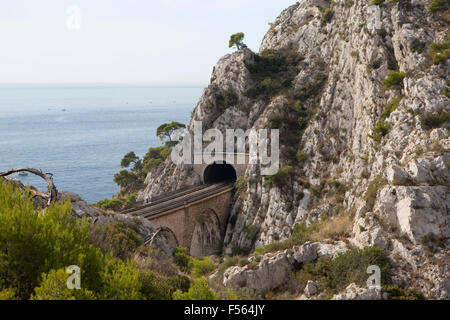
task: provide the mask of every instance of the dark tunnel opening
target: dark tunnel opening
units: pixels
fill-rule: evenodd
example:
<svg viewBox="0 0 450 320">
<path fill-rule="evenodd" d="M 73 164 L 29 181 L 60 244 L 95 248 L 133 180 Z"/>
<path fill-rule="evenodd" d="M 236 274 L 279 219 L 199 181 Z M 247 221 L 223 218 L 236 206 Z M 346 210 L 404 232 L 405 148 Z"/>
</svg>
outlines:
<svg viewBox="0 0 450 320">
<path fill-rule="evenodd" d="M 204 172 L 204 183 L 208 184 L 211 183 L 215 183 L 228 181 L 232 182 L 236 181 L 237 177 L 236 171 L 232 165 L 225 163 L 214 163 L 207 166 Z"/>
</svg>

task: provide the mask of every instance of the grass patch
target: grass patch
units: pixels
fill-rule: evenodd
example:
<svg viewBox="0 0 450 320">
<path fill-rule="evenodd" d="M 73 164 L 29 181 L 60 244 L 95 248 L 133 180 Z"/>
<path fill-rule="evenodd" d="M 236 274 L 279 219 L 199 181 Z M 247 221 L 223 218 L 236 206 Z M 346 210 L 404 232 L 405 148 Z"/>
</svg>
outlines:
<svg viewBox="0 0 450 320">
<path fill-rule="evenodd" d="M 381 187 L 387 184 L 387 180 L 384 178 L 382 174 L 380 174 L 371 182 L 370 182 L 365 194 L 364 199 L 366 202 L 367 207 L 368 211 L 372 211 L 373 207 L 374 207 L 378 192 Z"/>
</svg>

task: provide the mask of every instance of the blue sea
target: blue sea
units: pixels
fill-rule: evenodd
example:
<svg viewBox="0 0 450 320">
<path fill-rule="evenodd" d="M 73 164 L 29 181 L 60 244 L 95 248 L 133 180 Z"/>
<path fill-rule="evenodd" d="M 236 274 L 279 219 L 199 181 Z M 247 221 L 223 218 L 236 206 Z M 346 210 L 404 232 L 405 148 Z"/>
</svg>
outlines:
<svg viewBox="0 0 450 320">
<path fill-rule="evenodd" d="M 40 169 L 53 174 L 55 184 L 59 190 L 68 190 L 79 194 L 82 198 L 91 203 L 110 197 L 119 189 L 113 181 L 114 174 L 120 171 L 120 161 L 126 153 L 133 151 L 142 157 L 150 147 L 160 146 L 161 142 L 156 136 L 156 129 L 160 124 L 172 121 L 177 121 L 188 124 L 191 112 L 202 93 L 202 87 L 165 87 L 110 85 L 0 85 L 0 172 L 13 168 L 28 166 Z M 46 184 L 40 178 L 32 176 L 20 177 L 16 175 L 23 183 L 33 185 L 41 190 L 46 190 Z"/>
</svg>

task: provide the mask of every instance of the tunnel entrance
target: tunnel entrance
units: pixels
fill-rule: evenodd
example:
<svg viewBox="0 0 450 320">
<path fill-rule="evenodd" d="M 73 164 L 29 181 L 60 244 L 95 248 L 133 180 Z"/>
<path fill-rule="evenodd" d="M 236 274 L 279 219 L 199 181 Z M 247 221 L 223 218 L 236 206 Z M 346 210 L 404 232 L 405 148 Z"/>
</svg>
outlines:
<svg viewBox="0 0 450 320">
<path fill-rule="evenodd" d="M 204 171 L 203 178 L 205 184 L 211 183 L 215 183 L 227 181 L 233 182 L 237 180 L 237 175 L 236 171 L 232 165 L 225 163 L 219 162 L 215 162 L 207 166 Z"/>
</svg>

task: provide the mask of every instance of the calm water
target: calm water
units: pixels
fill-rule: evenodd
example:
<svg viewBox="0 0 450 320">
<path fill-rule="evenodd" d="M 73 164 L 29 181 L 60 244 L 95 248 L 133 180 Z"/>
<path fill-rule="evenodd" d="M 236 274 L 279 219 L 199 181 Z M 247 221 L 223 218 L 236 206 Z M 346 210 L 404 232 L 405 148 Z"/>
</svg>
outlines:
<svg viewBox="0 0 450 320">
<path fill-rule="evenodd" d="M 156 128 L 163 123 L 173 121 L 188 123 L 190 114 L 202 92 L 202 87 L 180 88 L 133 87 L 115 86 L 16 86 L 2 85 L 0 89 L 0 172 L 15 167 L 31 166 L 54 174 L 54 180 L 58 189 L 73 191 L 89 202 L 95 202 L 102 199 L 111 197 L 118 189 L 113 180 L 114 174 L 120 171 L 120 162 L 124 154 L 134 150 L 139 156 L 143 156 L 149 148 L 160 145 L 159 139 L 155 136 Z M 31 176 L 19 177 L 22 182 L 31 184 L 42 190 L 46 189 L 45 183 L 38 178 Z"/>
</svg>

